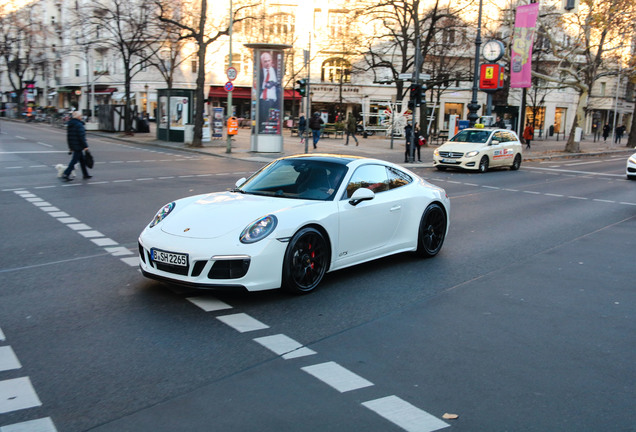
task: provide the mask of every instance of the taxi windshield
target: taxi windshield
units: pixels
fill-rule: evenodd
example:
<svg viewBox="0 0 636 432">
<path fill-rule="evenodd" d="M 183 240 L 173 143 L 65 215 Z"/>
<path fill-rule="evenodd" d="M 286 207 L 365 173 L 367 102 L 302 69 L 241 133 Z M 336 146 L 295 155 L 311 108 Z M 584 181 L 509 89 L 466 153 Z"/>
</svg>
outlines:
<svg viewBox="0 0 636 432">
<path fill-rule="evenodd" d="M 476 143 L 486 143 L 491 133 L 490 131 L 480 130 L 462 130 L 452 138 L 449 140 L 453 142 Z"/>
</svg>

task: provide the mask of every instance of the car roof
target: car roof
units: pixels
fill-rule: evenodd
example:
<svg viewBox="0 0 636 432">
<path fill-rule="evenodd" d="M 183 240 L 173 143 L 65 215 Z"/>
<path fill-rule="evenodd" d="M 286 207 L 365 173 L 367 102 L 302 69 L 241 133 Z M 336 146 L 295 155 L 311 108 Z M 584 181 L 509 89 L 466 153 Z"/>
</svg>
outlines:
<svg viewBox="0 0 636 432">
<path fill-rule="evenodd" d="M 279 160 L 294 159 L 323 162 L 340 163 L 338 164 L 346 165 L 355 160 L 366 159 L 366 158 L 358 156 L 321 153 L 317 153 L 315 154 L 307 154 L 293 155 L 280 158 Z"/>
</svg>

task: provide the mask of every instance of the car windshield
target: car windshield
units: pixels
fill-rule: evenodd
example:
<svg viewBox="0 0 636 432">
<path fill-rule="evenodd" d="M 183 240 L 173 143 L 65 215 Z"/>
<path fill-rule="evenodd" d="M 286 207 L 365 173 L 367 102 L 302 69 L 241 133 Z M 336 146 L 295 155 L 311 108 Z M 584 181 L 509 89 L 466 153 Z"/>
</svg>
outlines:
<svg viewBox="0 0 636 432">
<path fill-rule="evenodd" d="M 293 158 L 275 161 L 257 172 L 235 191 L 243 193 L 288 198 L 318 200 L 328 200 L 333 199 L 347 170 L 346 165 L 320 160 L 297 159 Z"/>
<path fill-rule="evenodd" d="M 476 143 L 486 143 L 492 131 L 478 130 L 462 130 L 452 138 L 449 140 L 453 142 Z"/>
</svg>

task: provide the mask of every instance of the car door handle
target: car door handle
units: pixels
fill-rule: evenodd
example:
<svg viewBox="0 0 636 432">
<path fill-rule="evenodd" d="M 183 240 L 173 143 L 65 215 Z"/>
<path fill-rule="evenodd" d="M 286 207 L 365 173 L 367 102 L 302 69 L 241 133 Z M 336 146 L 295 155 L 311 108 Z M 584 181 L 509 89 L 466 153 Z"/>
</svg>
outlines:
<svg viewBox="0 0 636 432">
<path fill-rule="evenodd" d="M 389 210 L 392 212 L 397 211 L 401 209 L 401 206 L 399 205 L 397 205 L 393 207 Z"/>
</svg>

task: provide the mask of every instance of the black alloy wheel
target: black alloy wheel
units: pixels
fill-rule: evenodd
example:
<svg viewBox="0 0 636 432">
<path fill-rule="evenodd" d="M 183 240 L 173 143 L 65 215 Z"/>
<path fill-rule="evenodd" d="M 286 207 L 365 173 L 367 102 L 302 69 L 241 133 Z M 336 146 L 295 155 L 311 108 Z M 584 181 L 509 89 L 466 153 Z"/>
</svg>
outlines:
<svg viewBox="0 0 636 432">
<path fill-rule="evenodd" d="M 283 266 L 283 288 L 290 292 L 297 294 L 309 293 L 315 289 L 322 279 L 327 269 L 330 255 L 329 248 L 325 239 L 321 232 L 314 228 L 307 227 L 298 231 L 290 241 L 285 254 Z"/>
<path fill-rule="evenodd" d="M 487 156 L 483 156 L 480 161 L 479 164 L 479 172 L 484 173 L 488 171 L 489 165 L 489 161 Z"/>
<path fill-rule="evenodd" d="M 431 203 L 426 209 L 422 216 L 419 228 L 417 254 L 423 257 L 432 257 L 438 254 L 442 247 L 445 237 L 447 226 L 447 220 L 445 212 L 439 203 Z"/>
</svg>

